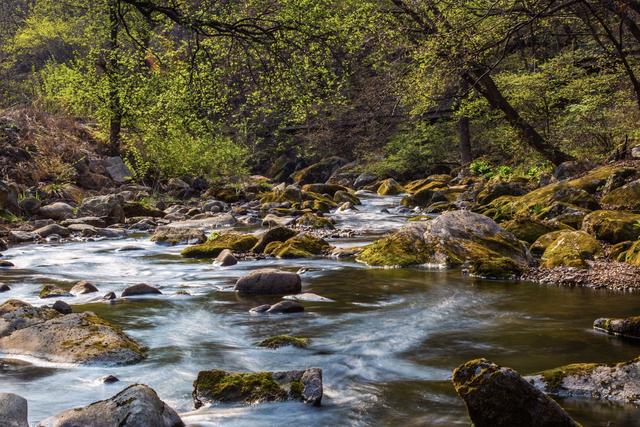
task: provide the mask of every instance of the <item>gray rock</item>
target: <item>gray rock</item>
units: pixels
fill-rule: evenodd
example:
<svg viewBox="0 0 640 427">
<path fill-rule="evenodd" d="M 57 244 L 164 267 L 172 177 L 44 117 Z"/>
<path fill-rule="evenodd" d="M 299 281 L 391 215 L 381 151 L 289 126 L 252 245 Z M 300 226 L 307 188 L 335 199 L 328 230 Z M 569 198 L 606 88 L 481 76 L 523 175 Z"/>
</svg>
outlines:
<svg viewBox="0 0 640 427">
<path fill-rule="evenodd" d="M 231 266 L 235 265 L 239 262 L 233 254 L 232 251 L 228 249 L 224 249 L 217 257 L 214 262 L 218 265 L 223 266 Z"/>
<path fill-rule="evenodd" d="M 77 295 L 92 293 L 98 292 L 98 288 L 92 283 L 87 281 L 79 281 L 71 288 L 70 293 Z"/>
<path fill-rule="evenodd" d="M 95 231 L 97 236 L 108 238 L 114 238 L 114 239 L 126 237 L 126 231 L 122 229 L 116 228 L 96 228 Z"/>
<path fill-rule="evenodd" d="M 297 235 L 297 232 L 293 230 L 286 227 L 274 227 L 265 232 L 259 236 L 259 239 L 252 249 L 252 252 L 258 253 L 262 253 L 268 244 L 272 242 L 278 241 L 283 242 Z"/>
<path fill-rule="evenodd" d="M 37 213 L 41 206 L 42 206 L 41 201 L 33 197 L 29 197 L 22 199 L 19 203 L 21 210 L 29 214 Z"/>
<path fill-rule="evenodd" d="M 271 306 L 266 312 L 272 314 L 281 314 L 298 313 L 304 311 L 304 306 L 294 301 L 289 300 L 285 300 L 277 303 Z"/>
<path fill-rule="evenodd" d="M 634 316 L 636 317 L 620 318 L 615 319 L 607 318 L 602 318 L 595 320 L 593 325 L 594 329 L 606 332 L 613 335 L 617 335 L 629 338 L 640 339 L 640 316 Z"/>
<path fill-rule="evenodd" d="M 27 400 L 15 394 L 9 393 L 0 393 L 0 424 L 4 427 L 29 427 L 28 420 L 28 407 Z"/>
<path fill-rule="evenodd" d="M 76 363 L 88 365 L 97 364 L 117 365 L 138 362 L 146 356 L 146 350 L 120 330 L 97 316 L 91 312 L 76 313 L 64 315 L 50 308 L 37 308 L 18 300 L 10 300 L 0 306 L 0 352 L 10 355 L 30 356 L 61 363 Z"/>
<path fill-rule="evenodd" d="M 119 195 L 111 194 L 112 195 L 97 196 L 84 199 L 78 210 L 78 214 L 84 216 L 95 216 L 105 219 L 107 224 L 122 223 L 125 219 L 123 206 L 124 202 L 123 198 Z"/>
<path fill-rule="evenodd" d="M 40 216 L 51 219 L 60 221 L 68 219 L 74 216 L 74 208 L 66 203 L 60 202 L 56 202 L 51 204 L 41 207 L 38 212 Z"/>
<path fill-rule="evenodd" d="M 171 227 L 178 228 L 198 228 L 204 230 L 208 230 L 237 225 L 237 220 L 231 213 L 221 213 L 207 218 L 196 220 L 187 220 L 175 222 L 171 224 Z"/>
<path fill-rule="evenodd" d="M 14 183 L 6 183 L 0 180 L 0 210 L 7 210 L 14 213 L 18 213 L 19 209 L 18 198 L 18 190 Z"/>
<path fill-rule="evenodd" d="M 310 369 L 278 372 L 238 373 L 220 370 L 202 371 L 198 373 L 198 377 L 194 382 L 193 398 L 196 409 L 206 404 L 215 402 L 228 403 L 238 403 L 251 404 L 272 401 L 297 400 L 316 406 L 320 406 L 323 395 L 322 372 L 321 368 L 308 368 Z M 220 382 L 237 382 L 244 385 L 243 387 L 216 387 Z"/>
<path fill-rule="evenodd" d="M 205 234 L 202 229 L 194 227 L 185 227 L 163 226 L 159 226 L 155 231 L 150 240 L 159 243 L 166 243 L 174 245 L 179 244 L 197 244 L 204 243 L 207 239 Z"/>
<path fill-rule="evenodd" d="M 98 233 L 96 227 L 88 224 L 72 224 L 68 226 L 68 230 L 73 233 L 77 233 L 83 235 L 81 236 L 87 237 L 96 236 Z"/>
<path fill-rule="evenodd" d="M 239 293 L 259 295 L 284 295 L 301 293 L 301 279 L 299 275 L 295 273 L 287 272 L 274 269 L 263 269 L 254 271 L 247 275 L 238 279 L 234 289 Z"/>
<path fill-rule="evenodd" d="M 71 234 L 71 230 L 65 227 L 63 227 L 57 224 L 51 224 L 44 227 L 38 229 L 33 232 L 44 238 L 48 237 L 52 235 L 56 234 L 62 237 L 66 237 Z"/>
<path fill-rule="evenodd" d="M 116 294 L 113 292 L 108 292 L 108 293 L 104 295 L 102 299 L 104 300 L 111 301 L 116 299 Z"/>
<path fill-rule="evenodd" d="M 123 161 L 121 157 L 117 156 L 115 157 L 108 157 L 105 161 L 105 167 L 108 174 L 114 181 L 120 184 L 124 183 L 132 178 L 132 174 L 130 170 Z"/>
<path fill-rule="evenodd" d="M 67 227 L 76 224 L 83 224 L 90 225 L 96 227 L 106 227 L 106 222 L 101 218 L 93 216 L 89 216 L 87 217 L 82 217 L 69 219 L 62 221 L 60 225 Z"/>
<path fill-rule="evenodd" d="M 580 427 L 577 423 L 553 400 L 537 389 L 512 369 L 499 366 L 485 359 L 478 359 L 467 362 L 454 370 L 452 380 L 456 391 L 466 404 L 469 416 L 474 426 L 479 427 L 566 427 Z"/>
<path fill-rule="evenodd" d="M 263 226 L 274 227 L 285 227 L 292 224 L 295 220 L 295 218 L 290 216 L 286 216 L 282 217 L 270 213 L 266 215 L 263 219 L 262 224 Z"/>
<path fill-rule="evenodd" d="M 39 423 L 36 427 L 73 427 L 77 426 L 108 427 L 183 427 L 184 423 L 175 411 L 159 398 L 155 391 L 146 385 L 137 384 L 128 387 L 110 399 L 103 400 L 82 408 L 77 408 L 64 411 Z"/>
<path fill-rule="evenodd" d="M 147 284 L 142 283 L 127 287 L 122 293 L 121 296 L 124 297 L 145 295 L 162 294 L 160 290 L 152 286 Z"/>
<path fill-rule="evenodd" d="M 52 308 L 62 314 L 71 314 L 73 310 L 71 306 L 65 302 L 64 301 L 58 300 L 52 306 Z"/>
</svg>

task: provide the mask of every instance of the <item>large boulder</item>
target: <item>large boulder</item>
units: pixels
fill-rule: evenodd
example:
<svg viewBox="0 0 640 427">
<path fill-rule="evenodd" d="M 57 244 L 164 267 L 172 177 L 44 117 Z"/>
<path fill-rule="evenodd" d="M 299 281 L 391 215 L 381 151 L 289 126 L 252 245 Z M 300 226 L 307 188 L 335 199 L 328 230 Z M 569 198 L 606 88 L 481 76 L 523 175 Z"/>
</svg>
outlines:
<svg viewBox="0 0 640 427">
<path fill-rule="evenodd" d="M 136 384 L 128 387 L 109 399 L 96 402 L 82 408 L 76 408 L 64 411 L 39 423 L 36 427 L 73 427 L 77 426 L 110 427 L 183 427 L 184 423 L 175 411 L 159 398 L 155 391 L 146 385 Z"/>
<path fill-rule="evenodd" d="M 623 209 L 635 211 L 640 211 L 640 180 L 636 180 L 613 190 L 603 197 L 601 201 L 603 205 L 616 209 Z"/>
<path fill-rule="evenodd" d="M 317 183 L 323 183 L 327 181 L 336 170 L 347 163 L 345 159 L 335 156 L 333 157 L 326 158 L 299 171 L 295 172 L 292 176 L 293 180 L 299 185 Z"/>
<path fill-rule="evenodd" d="M 181 253 L 184 257 L 191 258 L 216 258 L 224 249 L 228 249 L 235 253 L 241 253 L 250 251 L 258 242 L 258 238 L 252 234 L 246 234 L 235 232 L 227 232 L 223 233 L 213 233 L 205 243 L 187 247 Z"/>
<path fill-rule="evenodd" d="M 628 242 L 628 246 L 625 251 L 619 254 L 617 259 L 621 262 L 625 262 L 632 265 L 640 267 L 640 240 L 634 242 Z"/>
<path fill-rule="evenodd" d="M 39 215 L 45 218 L 62 221 L 74 217 L 74 208 L 66 203 L 60 202 L 56 202 L 51 204 L 40 207 L 39 212 L 38 210 Z"/>
<path fill-rule="evenodd" d="M 606 332 L 612 335 L 616 335 L 628 338 L 640 339 L 640 316 L 633 316 L 635 317 L 621 318 L 602 318 L 595 320 L 593 325 L 594 329 Z"/>
<path fill-rule="evenodd" d="M 124 222 L 125 218 L 123 206 L 125 201 L 121 195 L 111 194 L 112 195 L 97 196 L 84 199 L 78 210 L 78 214 L 81 216 L 94 216 L 104 218 L 108 224 L 120 223 Z"/>
<path fill-rule="evenodd" d="M 559 234 L 555 240 L 547 247 L 542 256 L 541 261 L 541 267 L 550 268 L 561 266 L 586 268 L 588 260 L 592 260 L 602 254 L 602 248 L 598 241 L 584 231 L 567 231 Z"/>
<path fill-rule="evenodd" d="M 283 242 L 272 242 L 268 244 L 264 250 L 264 253 L 281 258 L 308 258 L 330 253 L 331 247 L 325 240 L 306 233 L 302 233 Z"/>
<path fill-rule="evenodd" d="M 307 184 L 303 185 L 301 190 L 304 192 L 311 192 L 321 194 L 327 194 L 333 197 L 338 191 L 348 192 L 347 188 L 343 186 L 335 184 L 315 183 L 311 184 Z"/>
<path fill-rule="evenodd" d="M 281 295 L 296 294 L 301 292 L 301 279 L 299 275 L 295 273 L 287 272 L 274 269 L 263 269 L 254 271 L 247 275 L 237 280 L 234 290 L 242 294 L 265 295 Z"/>
<path fill-rule="evenodd" d="M 534 386 L 547 393 L 563 397 L 578 398 L 585 398 L 634 404 L 640 404 L 640 357 L 633 360 L 612 365 L 593 363 L 576 363 L 548 370 L 526 377 Z"/>
<path fill-rule="evenodd" d="M 542 220 L 529 217 L 523 217 L 507 221 L 500 224 L 504 229 L 514 234 L 519 239 L 525 241 L 530 244 L 534 243 L 541 236 L 554 231 L 571 229 L 570 227 L 562 223 L 556 221 Z"/>
<path fill-rule="evenodd" d="M 27 415 L 28 415 L 28 405 L 26 399 L 23 398 L 15 394 L 9 393 L 0 393 L 0 415 L 1 425 L 4 427 L 29 427 Z"/>
<path fill-rule="evenodd" d="M 196 409 L 206 404 L 213 403 L 238 403 L 251 404 L 276 401 L 297 400 L 316 406 L 320 406 L 323 393 L 322 380 L 322 370 L 318 368 L 307 368 L 309 369 L 280 372 L 237 373 L 220 370 L 200 371 L 194 383 L 193 398 Z"/>
<path fill-rule="evenodd" d="M 126 165 L 123 161 L 121 157 L 115 156 L 117 157 L 108 157 L 105 161 L 105 167 L 106 171 L 111 178 L 116 182 L 120 184 L 124 183 L 132 179 L 132 172 Z"/>
<path fill-rule="evenodd" d="M 389 195 L 396 195 L 404 192 L 404 188 L 396 181 L 392 178 L 390 178 L 380 182 L 377 190 L 377 194 L 382 196 Z"/>
<path fill-rule="evenodd" d="M 587 215 L 583 220 L 582 229 L 599 239 L 613 244 L 633 240 L 640 238 L 640 214 L 635 214 L 630 212 L 603 210 L 598 210 Z"/>
<path fill-rule="evenodd" d="M 334 221 L 332 219 L 309 212 L 308 212 L 303 215 L 295 220 L 294 224 L 299 227 L 314 229 L 335 229 Z"/>
<path fill-rule="evenodd" d="M 297 232 L 286 227 L 277 226 L 270 229 L 260 235 L 257 242 L 251 250 L 256 253 L 261 253 L 266 249 L 267 245 L 273 242 L 283 242 L 295 236 Z"/>
<path fill-rule="evenodd" d="M 453 384 L 457 393 L 465 402 L 471 421 L 475 427 L 580 427 L 577 423 L 552 399 L 534 387 L 515 371 L 509 368 L 499 366 L 485 359 L 477 359 L 465 363 L 454 370 L 453 375 Z"/>
<path fill-rule="evenodd" d="M 423 264 L 435 264 L 455 267 L 469 262 L 471 273 L 484 277 L 505 278 L 518 274 L 532 262 L 528 248 L 511 233 L 503 229 L 488 217 L 468 211 L 449 211 L 432 220 L 417 222 L 404 227 L 400 230 L 377 241 L 366 247 L 358 257 L 358 260 L 374 266 L 403 266 Z"/>
<path fill-rule="evenodd" d="M 98 317 L 93 312 L 76 313 L 64 315 L 50 308 L 38 308 L 17 300 L 9 300 L 0 306 L 0 352 L 10 355 L 24 355 L 36 357 L 55 362 L 67 363 L 116 365 L 138 362 L 146 356 L 146 349 L 125 334 L 122 330 Z"/>
<path fill-rule="evenodd" d="M 192 227 L 159 226 L 155 231 L 150 240 L 157 243 L 166 243 L 171 245 L 184 244 L 184 243 L 191 244 L 199 244 L 204 243 L 207 239 L 205 233 L 200 228 Z"/>
</svg>

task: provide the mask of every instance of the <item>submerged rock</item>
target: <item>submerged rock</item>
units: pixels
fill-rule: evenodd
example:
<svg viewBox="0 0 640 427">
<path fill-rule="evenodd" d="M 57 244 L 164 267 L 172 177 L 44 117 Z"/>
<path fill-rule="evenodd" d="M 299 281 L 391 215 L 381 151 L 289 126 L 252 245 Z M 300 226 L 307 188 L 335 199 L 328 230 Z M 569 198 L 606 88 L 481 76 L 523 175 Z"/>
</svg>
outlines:
<svg viewBox="0 0 640 427">
<path fill-rule="evenodd" d="M 193 398 L 196 409 L 206 404 L 217 402 L 226 403 L 240 403 L 251 404 L 274 401 L 297 400 L 320 407 L 323 392 L 322 387 L 322 370 L 318 368 L 310 368 L 305 370 L 278 372 L 236 373 L 221 370 L 201 371 L 194 383 Z"/>
<path fill-rule="evenodd" d="M 0 351 L 7 354 L 28 355 L 55 362 L 89 364 L 124 364 L 138 362 L 146 356 L 146 350 L 118 328 L 101 319 L 91 312 L 78 313 L 63 315 L 50 308 L 38 308 L 17 300 L 10 300 L 0 306 Z"/>
<path fill-rule="evenodd" d="M 582 363 L 572 364 L 545 371 L 526 377 L 537 387 L 545 392 L 563 397 L 584 398 L 629 403 L 636 405 L 640 404 L 640 358 L 629 361 L 612 365 L 592 363 Z"/>
<path fill-rule="evenodd" d="M 238 279 L 234 288 L 237 292 L 245 294 L 264 295 L 283 295 L 301 293 L 301 279 L 298 274 L 274 269 L 262 269 L 254 271 L 249 274 Z"/>
<path fill-rule="evenodd" d="M 28 407 L 27 400 L 15 394 L 9 393 L 0 393 L 0 424 L 4 427 L 29 427 L 28 420 Z"/>
<path fill-rule="evenodd" d="M 593 325 L 594 329 L 603 331 L 613 335 L 617 335 L 629 338 L 640 339 L 640 316 L 634 316 L 636 317 L 620 318 L 602 318 L 595 320 Z"/>
<path fill-rule="evenodd" d="M 146 385 L 137 384 L 128 387 L 116 395 L 106 400 L 96 402 L 82 408 L 76 408 L 64 411 L 39 423 L 36 427 L 59 427 L 82 426 L 105 427 L 183 427 L 184 423 L 175 411 L 159 398 L 155 391 Z"/>
<path fill-rule="evenodd" d="M 273 314 L 284 314 L 297 313 L 304 312 L 304 306 L 303 306 L 297 302 L 289 300 L 285 300 L 272 305 L 266 311 L 266 313 Z"/>
<path fill-rule="evenodd" d="M 457 393 L 464 401 L 474 427 L 566 427 L 580 427 L 557 403 L 533 386 L 512 369 L 499 366 L 485 359 L 477 359 L 465 363 L 454 370 L 452 381 Z"/>
<path fill-rule="evenodd" d="M 286 335 L 280 335 L 276 336 L 270 337 L 262 341 L 258 344 L 260 347 L 264 347 L 274 349 L 287 346 L 291 346 L 301 348 L 306 348 L 309 343 L 309 339 L 304 337 L 297 337 Z"/>
<path fill-rule="evenodd" d="M 157 243 L 167 243 L 173 245 L 186 243 L 191 244 L 199 244 L 204 243 L 207 239 L 205 234 L 200 228 L 160 226 L 155 231 L 150 240 Z"/>
<path fill-rule="evenodd" d="M 124 289 L 121 295 L 122 297 L 126 297 L 144 295 L 163 294 L 160 290 L 152 286 L 147 284 L 142 283 L 140 284 L 133 285 Z"/>
</svg>

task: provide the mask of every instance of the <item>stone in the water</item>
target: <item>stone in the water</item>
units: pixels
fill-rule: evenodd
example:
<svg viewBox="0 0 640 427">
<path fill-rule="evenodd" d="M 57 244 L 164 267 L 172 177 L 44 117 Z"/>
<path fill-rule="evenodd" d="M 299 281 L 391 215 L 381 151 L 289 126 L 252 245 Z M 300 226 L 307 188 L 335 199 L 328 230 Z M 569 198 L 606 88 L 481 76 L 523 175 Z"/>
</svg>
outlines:
<svg viewBox="0 0 640 427">
<path fill-rule="evenodd" d="M 147 284 L 142 283 L 127 287 L 122 293 L 121 296 L 124 297 L 144 295 L 163 294 L 160 290 L 152 286 Z"/>
<path fill-rule="evenodd" d="M 72 307 L 64 301 L 58 300 L 52 306 L 52 308 L 62 314 L 71 314 L 72 312 Z"/>
<path fill-rule="evenodd" d="M 123 331 L 90 312 L 76 313 L 63 315 L 50 308 L 38 308 L 17 300 L 10 300 L 0 306 L 0 352 L 10 355 L 21 355 L 32 356 L 54 362 L 67 363 L 119 365 L 138 362 L 146 356 L 146 349 L 127 336 Z"/>
<path fill-rule="evenodd" d="M 11 289 L 8 285 L 4 284 L 0 284 L 0 293 L 5 292 L 7 292 L 11 290 Z"/>
<path fill-rule="evenodd" d="M 308 368 L 310 369 L 282 372 L 236 373 L 221 370 L 201 371 L 194 383 L 193 398 L 196 409 L 206 404 L 217 402 L 226 403 L 241 403 L 250 404 L 273 401 L 297 400 L 320 407 L 323 392 L 322 385 L 322 370 L 318 368 Z"/>
<path fill-rule="evenodd" d="M 640 339 L 640 316 L 634 316 L 636 317 L 618 318 L 613 319 L 609 318 L 601 318 L 594 321 L 593 328 L 606 332 L 610 334 L 631 338 Z"/>
<path fill-rule="evenodd" d="M 14 267 L 14 265 L 12 262 L 5 260 L 0 260 L 0 268 L 7 268 Z"/>
<path fill-rule="evenodd" d="M 240 293 L 258 295 L 281 295 L 301 293 L 301 279 L 299 275 L 295 273 L 287 272 L 274 269 L 263 269 L 254 271 L 247 275 L 237 280 L 234 290 Z"/>
<path fill-rule="evenodd" d="M 119 195 L 112 194 L 108 195 L 91 197 L 83 200 L 78 210 L 79 215 L 84 216 L 94 216 L 105 219 L 108 224 L 121 223 L 125 220 L 123 205 L 125 200 Z"/>
<path fill-rule="evenodd" d="M 98 288 L 92 283 L 84 280 L 78 282 L 71 288 L 70 292 L 73 294 L 78 295 L 98 292 Z"/>
<path fill-rule="evenodd" d="M 271 308 L 271 305 L 269 304 L 265 304 L 252 308 L 249 312 L 253 314 L 257 314 L 264 313 Z"/>
<path fill-rule="evenodd" d="M 64 411 L 39 423 L 36 427 L 69 427 L 73 426 L 116 427 L 183 427 L 184 423 L 175 411 L 159 398 L 155 391 L 146 385 L 137 384 L 128 387 L 109 399 L 93 403 L 85 407 L 72 409 Z"/>
<path fill-rule="evenodd" d="M 113 292 L 108 292 L 108 293 L 104 295 L 102 299 L 105 300 L 115 300 L 116 298 L 116 294 Z"/>
<path fill-rule="evenodd" d="M 39 294 L 39 298 L 48 298 L 69 297 L 73 296 L 69 292 L 55 285 L 50 284 L 43 286 Z"/>
<path fill-rule="evenodd" d="M 277 303 L 272 306 L 265 312 L 275 314 L 281 314 L 298 313 L 304 311 L 304 306 L 294 301 L 286 300 Z"/>
<path fill-rule="evenodd" d="M 577 423 L 554 401 L 532 385 L 512 369 L 499 366 L 485 359 L 476 359 L 463 364 L 454 370 L 452 380 L 456 391 L 466 404 L 470 419 L 475 427 L 546 427 L 550 426 L 565 427 L 580 427 Z"/>
<path fill-rule="evenodd" d="M 297 337 L 285 335 L 278 335 L 266 339 L 259 343 L 259 346 L 274 349 L 287 346 L 292 346 L 300 348 L 306 348 L 309 343 L 309 339 L 302 337 Z"/>
<path fill-rule="evenodd" d="M 107 375 L 101 379 L 102 383 L 106 384 L 110 384 L 115 383 L 120 381 L 118 378 L 113 375 Z"/>
<path fill-rule="evenodd" d="M 218 265 L 223 266 L 231 266 L 235 265 L 239 262 L 238 261 L 231 251 L 228 249 L 224 249 L 217 257 L 214 262 Z"/>
<path fill-rule="evenodd" d="M 29 427 L 28 420 L 28 407 L 27 400 L 15 394 L 9 393 L 0 393 L 0 425 L 3 427 Z"/>
</svg>

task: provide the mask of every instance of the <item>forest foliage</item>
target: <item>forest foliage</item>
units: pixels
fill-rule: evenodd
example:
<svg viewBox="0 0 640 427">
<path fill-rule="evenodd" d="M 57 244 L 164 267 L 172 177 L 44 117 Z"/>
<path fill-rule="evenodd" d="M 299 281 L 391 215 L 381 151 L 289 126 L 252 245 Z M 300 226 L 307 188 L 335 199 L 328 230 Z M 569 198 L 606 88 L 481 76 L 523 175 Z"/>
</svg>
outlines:
<svg viewBox="0 0 640 427">
<path fill-rule="evenodd" d="M 204 0 L 4 0 L 0 9 L 0 108 L 28 106 L 57 114 L 67 114 L 92 125 L 103 152 L 125 157 L 139 176 L 238 176 L 249 171 L 264 172 L 277 156 L 288 155 L 306 163 L 330 155 L 342 156 L 377 174 L 404 178 L 423 174 L 442 164 L 453 166 L 477 160 L 529 169 L 546 167 L 571 158 L 603 159 L 620 145 L 640 141 L 640 2 L 634 0 L 242 0 L 231 2 Z"/>
</svg>

